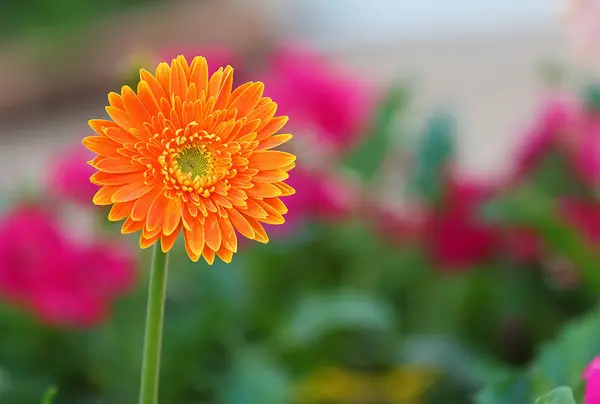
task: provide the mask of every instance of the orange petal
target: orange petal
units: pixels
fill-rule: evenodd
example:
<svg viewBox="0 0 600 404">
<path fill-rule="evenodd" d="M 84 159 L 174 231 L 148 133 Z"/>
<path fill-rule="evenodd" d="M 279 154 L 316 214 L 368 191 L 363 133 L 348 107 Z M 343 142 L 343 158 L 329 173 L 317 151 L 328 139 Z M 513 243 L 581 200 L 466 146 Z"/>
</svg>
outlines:
<svg viewBox="0 0 600 404">
<path fill-rule="evenodd" d="M 246 218 L 248 222 L 251 226 L 254 232 L 254 239 L 259 242 L 263 243 L 267 243 L 269 240 L 268 236 L 266 232 L 262 226 L 257 220 L 252 218 L 246 217 Z"/>
<path fill-rule="evenodd" d="M 181 201 L 180 197 L 176 197 L 169 200 L 166 206 L 164 213 L 163 233 L 168 236 L 172 234 L 177 228 L 179 224 L 181 217 Z"/>
<path fill-rule="evenodd" d="M 115 92 L 110 92 L 108 95 L 108 99 L 110 106 L 114 107 L 118 109 L 124 110 L 124 106 L 121 95 Z"/>
<path fill-rule="evenodd" d="M 267 151 L 256 151 L 251 155 L 249 167 L 254 168 L 260 170 L 268 170 L 277 169 L 284 166 L 288 165 L 292 163 L 296 160 L 296 156 L 290 153 L 279 151 L 265 150 Z"/>
<path fill-rule="evenodd" d="M 190 250 L 195 254 L 201 255 L 205 245 L 204 226 L 198 219 L 191 224 L 192 229 L 185 231 Z"/>
<path fill-rule="evenodd" d="M 131 122 L 135 128 L 142 130 L 144 127 L 144 123 L 151 122 L 151 117 L 149 113 L 146 109 L 143 104 L 138 97 L 129 86 L 122 86 L 122 97 L 126 112 Z"/>
<path fill-rule="evenodd" d="M 153 237 L 148 238 L 142 233 L 140 236 L 140 244 L 139 244 L 141 249 L 146 249 L 151 246 L 155 244 L 161 237 L 161 233 L 157 233 L 159 234 L 153 236 Z"/>
<path fill-rule="evenodd" d="M 272 184 L 276 186 L 282 191 L 282 194 L 279 196 L 287 196 L 295 194 L 295 189 L 283 182 L 279 182 Z"/>
<path fill-rule="evenodd" d="M 109 221 L 119 221 L 127 218 L 131 213 L 133 207 L 134 201 L 122 203 L 114 203 L 108 215 Z"/>
<path fill-rule="evenodd" d="M 260 219 L 262 218 L 266 218 L 268 215 L 266 211 L 256 202 L 254 200 L 248 199 L 246 202 L 246 209 L 242 211 L 244 211 L 244 213 L 252 217 Z"/>
<path fill-rule="evenodd" d="M 216 253 L 219 258 L 224 262 L 227 263 L 231 263 L 233 256 L 233 252 L 223 247 L 216 252 Z"/>
<path fill-rule="evenodd" d="M 234 229 L 229 219 L 221 216 L 218 217 L 219 225 L 221 230 L 222 238 L 222 242 L 221 249 L 225 248 L 233 252 L 237 252 L 238 243 L 237 242 L 237 237 Z"/>
<path fill-rule="evenodd" d="M 191 64 L 190 83 L 194 83 L 199 97 L 202 91 L 207 92 L 208 74 L 208 68 L 206 60 L 204 57 L 195 57 Z"/>
<path fill-rule="evenodd" d="M 135 172 L 123 174 L 106 173 L 101 171 L 94 173 L 90 179 L 93 184 L 104 186 L 102 185 L 125 185 L 134 182 L 143 178 L 142 172 Z"/>
<path fill-rule="evenodd" d="M 244 216 L 242 216 L 238 210 L 234 208 L 227 210 L 229 220 L 236 231 L 237 230 L 240 234 L 250 239 L 254 239 L 254 232 L 251 226 Z"/>
<path fill-rule="evenodd" d="M 167 97 L 166 93 L 154 75 L 145 69 L 140 69 L 140 77 L 142 81 L 146 82 L 155 99 L 157 103 L 160 103 L 160 100 Z"/>
<path fill-rule="evenodd" d="M 164 253 L 165 253 L 171 250 L 171 249 L 175 243 L 180 233 L 181 227 L 181 223 L 180 223 L 172 234 L 168 235 L 163 235 L 161 238 L 161 248 L 163 252 Z"/>
<path fill-rule="evenodd" d="M 141 80 L 138 84 L 137 89 L 137 93 L 140 100 L 148 112 L 152 116 L 157 116 L 160 111 L 159 105 L 147 81 Z"/>
<path fill-rule="evenodd" d="M 222 84 L 223 72 L 224 71 L 223 67 L 219 67 L 218 70 L 213 73 L 208 82 L 208 88 L 207 97 L 216 99 Z"/>
<path fill-rule="evenodd" d="M 112 197 L 113 203 L 120 202 L 126 202 L 135 200 L 143 196 L 154 189 L 157 185 L 146 185 L 143 181 L 139 181 L 124 186 L 117 191 Z"/>
<path fill-rule="evenodd" d="M 220 248 L 222 239 L 221 232 L 216 214 L 209 214 L 206 218 L 204 225 L 204 232 L 205 244 L 213 250 L 215 251 Z"/>
<path fill-rule="evenodd" d="M 148 212 L 148 215 L 146 219 L 146 226 L 148 230 L 152 232 L 158 228 L 162 229 L 164 217 L 168 202 L 168 200 L 163 192 L 154 200 Z"/>
<path fill-rule="evenodd" d="M 215 255 L 215 251 L 206 246 L 206 244 L 202 254 L 203 257 L 208 264 L 211 265 L 214 263 Z"/>
<path fill-rule="evenodd" d="M 166 95 L 166 99 L 169 103 L 171 100 L 170 93 L 171 95 L 170 84 L 170 76 L 171 70 L 169 64 L 165 63 L 166 62 L 162 62 L 157 66 L 156 73 L 156 78 L 158 82 L 164 91 Z"/>
<path fill-rule="evenodd" d="M 164 188 L 161 186 L 156 186 L 154 189 L 139 198 L 135 203 L 132 210 L 131 215 L 132 219 L 137 220 L 145 220 L 148 215 L 153 202 L 157 198 L 159 194 L 164 193 Z"/>
<path fill-rule="evenodd" d="M 260 126 L 257 129 L 259 130 L 266 126 L 274 116 L 276 112 L 277 108 L 277 104 L 274 102 L 268 102 L 258 107 L 248 115 L 248 120 L 251 121 L 258 118 L 261 122 Z"/>
<path fill-rule="evenodd" d="M 238 111 L 238 119 L 242 117 L 248 116 L 253 110 L 261 99 L 264 89 L 264 84 L 261 82 L 255 82 L 247 88 L 236 98 L 230 104 L 229 108 L 236 108 Z"/>
<path fill-rule="evenodd" d="M 170 75 L 170 91 L 175 97 L 179 97 L 183 101 L 187 100 L 186 99 L 188 85 L 186 76 L 183 67 L 178 59 L 172 61 Z"/>
<path fill-rule="evenodd" d="M 124 223 L 121 229 L 121 233 L 123 234 L 127 234 L 136 232 L 143 229 L 144 225 L 144 221 L 133 221 L 131 218 L 127 218 Z"/>
<path fill-rule="evenodd" d="M 104 134 L 109 138 L 118 143 L 123 145 L 128 144 L 134 144 L 138 142 L 138 139 L 129 132 L 120 127 L 105 127 L 104 130 Z"/>
<path fill-rule="evenodd" d="M 132 163 L 131 161 L 121 157 L 110 157 L 98 161 L 94 166 L 97 170 L 109 173 L 128 173 L 141 171 L 146 169 L 146 167 L 138 163 Z"/>
<path fill-rule="evenodd" d="M 127 131 L 133 126 L 129 117 L 127 113 L 123 110 L 108 106 L 105 108 L 112 120 L 116 123 L 122 128 Z"/>
<path fill-rule="evenodd" d="M 111 121 L 106 120 L 102 119 L 92 119 L 88 121 L 88 125 L 99 135 L 101 136 L 105 136 L 104 130 L 107 128 L 120 128 L 117 124 Z"/>
<path fill-rule="evenodd" d="M 262 200 L 258 200 L 257 202 L 269 215 L 265 218 L 258 219 L 262 222 L 268 224 L 272 224 L 277 225 L 282 224 L 286 221 L 281 214 L 274 208 L 268 204 L 267 204 Z"/>
<path fill-rule="evenodd" d="M 281 195 L 282 191 L 274 185 L 269 183 L 264 183 L 259 182 L 255 183 L 253 188 L 247 190 L 246 192 L 248 196 L 253 197 L 276 197 Z"/>
<path fill-rule="evenodd" d="M 189 243 L 189 239 L 190 233 L 186 230 L 184 230 L 184 234 L 185 248 L 188 255 L 193 262 L 197 262 L 198 261 L 201 254 L 202 253 L 198 254 L 192 250 Z"/>
<path fill-rule="evenodd" d="M 108 157 L 117 157 L 120 155 L 116 150 L 122 146 L 120 144 L 106 137 L 100 136 L 90 136 L 85 138 L 84 138 L 82 142 L 85 147 L 96 154 Z"/>
<path fill-rule="evenodd" d="M 257 182 L 270 183 L 283 181 L 289 178 L 289 174 L 283 170 L 277 169 L 272 170 L 267 170 L 261 171 L 252 178 L 253 181 Z"/>
<path fill-rule="evenodd" d="M 105 186 L 100 188 L 97 192 L 93 198 L 93 203 L 100 206 L 104 205 L 108 205 L 112 204 L 112 197 L 122 186 Z"/>
<path fill-rule="evenodd" d="M 269 205 L 275 209 L 278 213 L 284 214 L 288 212 L 288 209 L 284 203 L 278 198 L 264 198 L 262 202 Z"/>
<path fill-rule="evenodd" d="M 276 117 L 271 120 L 267 125 L 258 132 L 257 140 L 260 142 L 269 137 L 273 135 L 283 128 L 289 119 L 287 116 L 279 116 L 281 117 Z"/>
<path fill-rule="evenodd" d="M 293 136 L 290 134 L 277 134 L 279 135 L 274 135 L 267 138 L 259 143 L 257 150 L 266 150 L 274 148 L 290 140 Z"/>
<path fill-rule="evenodd" d="M 230 65 L 224 68 L 222 82 L 217 99 L 215 103 L 215 110 L 225 109 L 229 101 L 233 84 L 233 69 Z"/>
</svg>

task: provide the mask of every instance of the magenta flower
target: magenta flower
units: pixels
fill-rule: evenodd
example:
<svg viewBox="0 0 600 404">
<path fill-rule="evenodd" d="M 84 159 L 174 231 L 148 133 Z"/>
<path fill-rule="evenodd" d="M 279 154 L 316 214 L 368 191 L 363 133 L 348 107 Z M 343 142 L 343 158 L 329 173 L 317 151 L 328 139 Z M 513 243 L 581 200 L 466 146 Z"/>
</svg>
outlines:
<svg viewBox="0 0 600 404">
<path fill-rule="evenodd" d="M 525 133 L 517 153 L 516 160 L 515 175 L 517 179 L 521 179 L 530 174 L 538 165 L 543 157 L 550 151 L 557 147 L 563 147 L 562 140 L 562 134 L 565 127 L 566 127 L 577 104 L 577 101 L 567 94 L 553 94 L 548 97 L 548 101 L 542 106 L 538 116 L 530 129 Z"/>
<path fill-rule="evenodd" d="M 455 271 L 466 269 L 490 257 L 495 251 L 498 245 L 499 235 L 497 230 L 480 219 L 480 209 L 492 194 L 495 189 L 491 185 L 464 178 L 451 178 L 447 184 L 445 197 L 440 206 L 432 209 L 424 223 L 424 238 L 425 246 L 434 260 L 442 269 Z"/>
<path fill-rule="evenodd" d="M 279 229 L 279 226 L 274 226 L 271 232 L 281 230 L 281 234 L 286 234 L 296 229 L 303 221 L 310 220 L 326 221 L 331 220 L 342 220 L 352 214 L 357 208 L 359 201 L 358 189 L 352 183 L 341 177 L 321 172 L 313 172 L 297 167 L 286 182 L 291 186 L 296 189 L 296 193 L 288 198 L 286 202 L 289 212 L 286 216 L 286 224 L 285 229 Z"/>
<path fill-rule="evenodd" d="M 83 205 L 92 206 L 91 202 L 94 196 L 100 187 L 91 183 L 90 178 L 95 171 L 95 169 L 87 164 L 88 161 L 94 158 L 93 154 L 79 143 L 73 147 L 71 147 L 62 152 L 49 168 L 49 175 L 47 175 L 47 189 L 53 196 L 62 200 L 68 201 Z"/>
<path fill-rule="evenodd" d="M 584 396 L 585 404 L 600 404 L 600 357 L 595 357 L 590 363 L 584 371 L 582 376 L 586 380 L 586 384 Z"/>
<path fill-rule="evenodd" d="M 290 44 L 280 47 L 271 55 L 264 80 L 266 83 L 267 95 L 279 101 L 279 113 L 290 116 L 290 124 L 299 129 L 315 132 L 321 143 L 334 145 L 338 149 L 348 148 L 365 127 L 374 107 L 375 95 L 369 85 L 339 68 L 335 67 L 317 54 L 309 52 L 299 47 Z"/>
<path fill-rule="evenodd" d="M 600 116 L 595 112 L 589 109 L 584 103 L 568 94 L 557 94 L 550 97 L 547 103 L 543 106 L 540 114 L 533 126 L 526 134 L 517 155 L 515 178 L 517 181 L 525 177 L 534 170 L 549 152 L 556 151 L 560 153 L 566 158 L 573 173 L 584 183 L 598 184 L 600 180 Z"/>
<path fill-rule="evenodd" d="M 102 244 L 85 244 L 73 242 L 62 233 L 60 223 L 51 213 L 33 205 L 21 205 L 6 213 L 0 224 L 0 294 L 4 299 L 28 310 L 45 322 L 58 326 L 87 327 L 98 324 L 108 313 L 112 301 L 130 287 L 134 279 L 133 261 L 130 256 L 116 247 Z"/>
</svg>

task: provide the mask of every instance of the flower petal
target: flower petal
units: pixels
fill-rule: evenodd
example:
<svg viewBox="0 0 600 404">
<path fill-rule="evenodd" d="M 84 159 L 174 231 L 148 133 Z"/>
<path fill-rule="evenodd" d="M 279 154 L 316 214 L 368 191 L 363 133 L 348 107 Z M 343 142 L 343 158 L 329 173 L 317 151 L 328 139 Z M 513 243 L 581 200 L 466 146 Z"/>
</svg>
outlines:
<svg viewBox="0 0 600 404">
<path fill-rule="evenodd" d="M 169 200 L 166 206 L 164 214 L 163 233 L 168 236 L 172 234 L 177 228 L 180 222 L 181 216 L 181 200 L 178 196 L 174 198 Z"/>
</svg>

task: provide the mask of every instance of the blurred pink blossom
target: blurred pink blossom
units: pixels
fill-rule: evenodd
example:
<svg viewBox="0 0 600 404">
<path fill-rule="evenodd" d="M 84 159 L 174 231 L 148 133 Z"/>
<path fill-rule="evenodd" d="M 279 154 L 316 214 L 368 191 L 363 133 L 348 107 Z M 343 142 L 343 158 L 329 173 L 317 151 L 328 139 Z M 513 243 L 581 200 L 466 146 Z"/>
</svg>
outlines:
<svg viewBox="0 0 600 404">
<path fill-rule="evenodd" d="M 32 312 L 43 321 L 57 326 L 80 327 L 87 327 L 95 325 L 102 321 L 108 313 L 112 301 L 130 287 L 134 279 L 134 263 L 131 256 L 117 246 L 101 244 L 84 244 L 76 243 L 61 232 L 60 224 L 51 213 L 33 205 L 21 205 L 7 212 L 0 223 L 0 294 L 7 300 Z"/>
<path fill-rule="evenodd" d="M 452 175 L 447 184 L 445 197 L 439 206 L 435 207 L 429 212 L 424 224 L 424 239 L 425 247 L 435 261 L 444 270 L 456 271 L 466 269 L 492 256 L 498 246 L 499 234 L 496 228 L 480 220 L 480 209 L 494 191 L 494 185 L 467 178 L 459 178 Z"/>
<path fill-rule="evenodd" d="M 600 243 L 600 203 L 597 201 L 590 201 L 572 198 L 565 198 L 560 201 L 560 208 L 561 214 L 568 224 L 569 224 L 581 232 L 588 242 L 595 244 Z"/>
<path fill-rule="evenodd" d="M 49 166 L 46 178 L 46 187 L 51 195 L 57 198 L 79 204 L 92 206 L 92 199 L 100 187 L 91 183 L 89 178 L 94 174 L 95 169 L 87 164 L 87 161 L 93 159 L 94 155 L 82 145 L 78 142 L 75 146 L 69 148 L 57 154 L 57 158 Z"/>
<path fill-rule="evenodd" d="M 359 78 L 330 63 L 319 55 L 292 44 L 287 44 L 276 49 L 269 59 L 265 74 L 266 95 L 276 100 L 279 105 L 278 113 L 289 116 L 292 127 L 315 132 L 319 143 L 327 147 L 329 143 L 338 149 L 345 149 L 352 145 L 369 120 L 374 108 L 375 94 L 372 87 Z"/>
<path fill-rule="evenodd" d="M 600 116 L 589 108 L 580 100 L 569 94 L 562 93 L 549 95 L 547 102 L 543 106 L 533 126 L 525 135 L 518 151 L 516 161 L 515 180 L 522 180 L 535 169 L 549 152 L 557 151 L 566 157 L 574 174 L 582 181 L 586 183 L 596 184 L 600 183 Z"/>
<path fill-rule="evenodd" d="M 584 396 L 584 400 L 585 404 L 600 404 L 600 357 L 597 357 L 592 360 L 584 371 L 582 376 L 586 381 L 585 391 Z"/>
<path fill-rule="evenodd" d="M 574 110 L 578 108 L 576 100 L 568 94 L 560 93 L 558 94 L 550 94 L 547 100 L 542 106 L 532 126 L 524 135 L 517 151 L 516 159 L 515 176 L 517 180 L 522 179 L 533 171 L 541 161 L 546 154 L 556 147 L 562 147 L 562 139 L 561 135 L 568 122 Z"/>
<path fill-rule="evenodd" d="M 297 228 L 300 222 L 308 219 L 325 220 L 341 220 L 348 217 L 357 208 L 359 201 L 358 189 L 350 182 L 340 176 L 309 171 L 298 167 L 290 174 L 290 178 L 286 182 L 297 191 L 294 195 L 286 197 L 285 202 L 289 210 L 286 216 L 286 226 L 277 226 L 277 228 L 284 227 L 286 233 Z M 278 230 L 274 227 L 271 232 Z"/>
</svg>

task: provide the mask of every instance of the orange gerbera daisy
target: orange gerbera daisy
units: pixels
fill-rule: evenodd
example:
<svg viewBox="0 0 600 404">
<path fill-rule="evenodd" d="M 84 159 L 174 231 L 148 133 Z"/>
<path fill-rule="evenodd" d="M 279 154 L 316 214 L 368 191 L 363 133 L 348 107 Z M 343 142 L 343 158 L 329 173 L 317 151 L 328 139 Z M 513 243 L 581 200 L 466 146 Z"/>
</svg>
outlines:
<svg viewBox="0 0 600 404">
<path fill-rule="evenodd" d="M 160 63 L 154 76 L 142 68 L 136 94 L 130 87 L 124 86 L 120 94 L 110 93 L 108 97 L 110 105 L 105 109 L 112 120 L 90 120 L 89 124 L 98 135 L 84 138 L 83 145 L 98 155 L 88 163 L 98 170 L 91 178 L 92 183 L 102 186 L 93 199 L 96 205 L 113 205 L 108 216 L 111 221 L 125 220 L 121 230 L 123 234 L 141 231 L 140 246 L 145 249 L 160 240 L 163 253 L 169 251 L 182 230 L 188 255 L 196 262 L 201 255 L 211 265 L 216 255 L 228 263 L 237 249 L 236 231 L 247 238 L 266 243 L 268 237 L 261 223 L 282 224 L 287 209 L 280 198 L 294 193 L 294 189 L 284 182 L 289 176 L 288 171 L 294 167 L 295 156 L 287 152 L 270 150 L 291 139 L 291 134 L 276 134 L 289 119 L 284 116 L 275 117 L 277 104 L 263 95 L 264 85 L 260 82 L 246 83 L 232 91 L 233 67 L 221 68 L 209 78 L 206 58 L 195 57 L 190 66 L 183 56 L 179 56 L 169 64 Z"/>
</svg>

